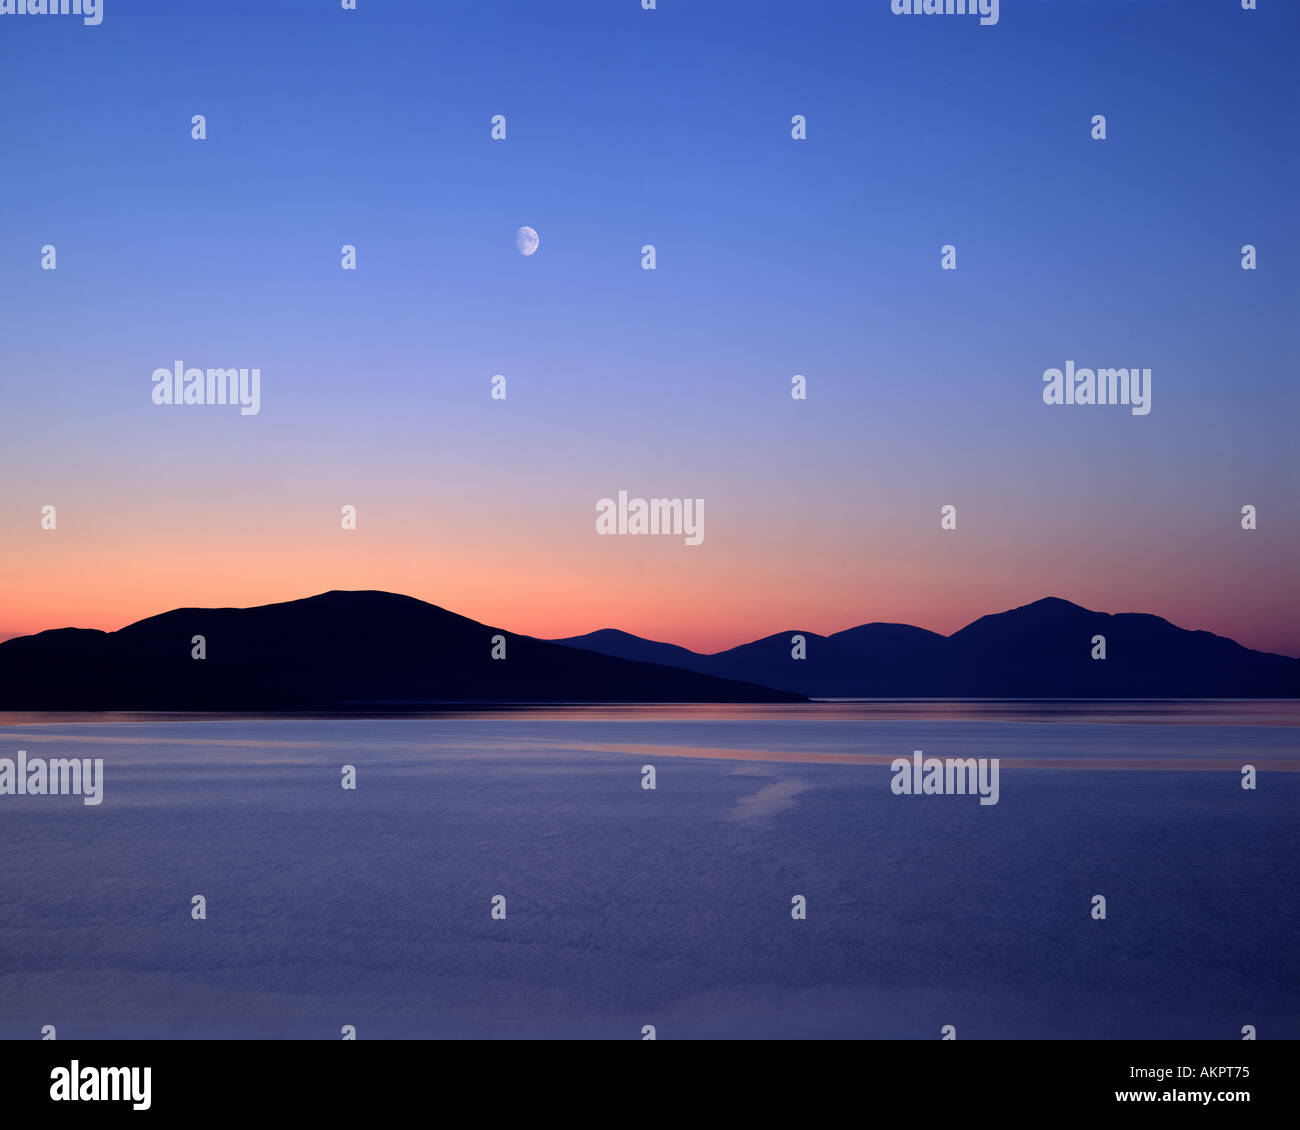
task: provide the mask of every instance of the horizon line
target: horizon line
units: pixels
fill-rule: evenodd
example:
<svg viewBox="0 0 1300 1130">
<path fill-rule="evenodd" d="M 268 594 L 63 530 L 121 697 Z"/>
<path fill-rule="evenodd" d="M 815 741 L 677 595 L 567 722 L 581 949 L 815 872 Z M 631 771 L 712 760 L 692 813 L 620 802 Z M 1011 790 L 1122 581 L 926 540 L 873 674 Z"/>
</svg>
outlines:
<svg viewBox="0 0 1300 1130">
<path fill-rule="evenodd" d="M 415 601 L 460 617 L 519 636 L 559 644 L 604 632 L 617 632 L 644 642 L 679 648 L 693 655 L 711 657 L 757 642 L 792 632 L 828 639 L 835 635 L 858 628 L 877 625 L 905 627 L 927 632 L 943 639 L 948 639 L 988 616 L 1001 615 L 1053 600 L 1099 616 L 1149 616 L 1162 621 L 1181 631 L 1200 632 L 1227 640 L 1248 651 L 1290 659 L 1300 659 L 1300 655 L 1268 651 L 1243 645 L 1234 637 L 1198 628 L 1186 628 L 1154 612 L 1107 612 L 1085 606 L 1063 597 L 1048 595 L 998 611 L 980 614 L 949 634 L 901 621 L 862 621 L 829 633 L 816 632 L 805 628 L 787 628 L 752 636 L 730 646 L 710 652 L 699 651 L 670 641 L 654 639 L 616 627 L 608 626 L 562 636 L 535 636 L 490 624 L 420 597 L 389 590 L 372 588 L 350 589 L 334 588 L 294 598 L 249 605 L 179 605 L 129 622 L 111 630 L 64 625 L 23 633 L 0 633 L 0 646 L 14 639 L 30 638 L 48 631 L 101 631 L 108 636 L 139 623 L 175 612 L 193 609 L 203 611 L 246 611 L 292 604 L 337 594 L 356 595 L 372 593 Z"/>
</svg>

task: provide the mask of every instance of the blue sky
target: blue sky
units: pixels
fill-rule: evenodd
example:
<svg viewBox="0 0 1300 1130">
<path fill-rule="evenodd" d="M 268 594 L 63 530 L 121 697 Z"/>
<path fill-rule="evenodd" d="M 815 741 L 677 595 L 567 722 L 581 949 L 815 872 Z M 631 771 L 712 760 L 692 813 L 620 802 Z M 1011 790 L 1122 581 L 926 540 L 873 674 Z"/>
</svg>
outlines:
<svg viewBox="0 0 1300 1130">
<path fill-rule="evenodd" d="M 455 549 L 537 558 L 536 609 L 561 581 L 591 587 L 595 622 L 546 621 L 560 635 L 606 625 L 620 612 L 615 595 L 664 570 L 681 605 L 671 620 L 681 642 L 720 645 L 799 619 L 906 618 L 948 631 L 984 612 L 1052 593 L 1112 611 L 1146 611 L 1300 653 L 1300 613 L 1284 604 L 1300 556 L 1297 415 L 1296 53 L 1300 8 L 1273 0 L 1252 13 L 1227 0 L 1004 0 L 996 27 L 965 17 L 893 17 L 887 0 L 793 2 L 635 1 L 426 4 L 361 0 L 355 13 L 330 2 L 179 4 L 109 0 L 98 28 L 71 17 L 0 17 L 0 195 L 0 386 L 6 418 L 0 524 L 10 531 L 8 580 L 39 624 L 0 606 L 0 629 L 148 613 L 147 601 L 287 598 L 285 562 L 321 560 L 291 516 L 355 497 L 393 521 L 371 531 L 373 559 L 339 558 L 339 586 L 376 587 L 374 560 L 410 562 L 403 582 L 442 535 L 398 536 L 398 514 L 457 532 Z M 669 562 L 610 557 L 590 540 L 592 502 L 621 488 L 717 500 L 710 551 Z M 169 415 L 148 401 L 149 373 L 180 358 L 197 365 L 260 365 L 264 410 L 254 421 L 206 411 Z M 1041 371 L 1065 363 L 1153 368 L 1153 413 L 1043 406 Z M 64 558 L 33 563 L 28 514 L 49 496 L 86 515 Z M 176 574 L 202 530 L 245 553 L 245 588 Z M 416 595 L 488 617 L 497 602 L 468 579 L 482 567 L 472 554 Z M 146 525 L 166 551 L 168 573 L 139 578 L 128 530 Z M 722 614 L 711 594 L 756 558 L 776 564 Z M 970 514 L 960 551 L 931 543 L 938 504 Z M 101 560 L 110 579 L 82 605 L 66 598 L 77 568 Z M 1244 549 L 1231 520 L 1244 501 L 1258 506 L 1265 525 Z M 540 252 L 523 260 L 512 241 L 521 223 L 540 231 Z M 485 395 L 493 373 L 511 380 L 508 406 Z M 652 617 L 653 585 L 618 626 Z M 808 375 L 809 401 L 790 402 L 791 374 Z M 341 244 L 358 247 L 359 271 L 339 270 Z M 42 244 L 58 246 L 58 271 L 38 270 Z M 939 271 L 939 247 L 957 246 L 958 271 Z M 1259 246 L 1259 270 L 1239 270 L 1245 242 Z M 1109 139 L 1089 138 L 1092 114 L 1107 114 Z M 642 244 L 657 246 L 657 271 L 638 269 Z M 189 139 L 193 113 L 207 115 L 208 140 Z M 496 113 L 508 117 L 508 141 L 488 137 Z M 794 113 L 807 115 L 808 140 L 790 139 Z"/>
</svg>

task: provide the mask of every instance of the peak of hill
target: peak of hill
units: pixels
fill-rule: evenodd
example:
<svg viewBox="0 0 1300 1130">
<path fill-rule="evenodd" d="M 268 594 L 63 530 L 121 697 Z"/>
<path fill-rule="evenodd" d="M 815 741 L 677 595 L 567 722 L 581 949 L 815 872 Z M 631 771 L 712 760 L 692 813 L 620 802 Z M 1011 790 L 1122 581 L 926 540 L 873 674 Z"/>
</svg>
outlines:
<svg viewBox="0 0 1300 1130">
<path fill-rule="evenodd" d="M 0 710 L 167 710 L 416 709 L 445 703 L 608 702 L 801 702 L 802 695 L 653 663 L 627 660 L 503 631 L 410 597 L 379 591 L 333 591 L 298 600 L 249 608 L 180 608 L 141 620 L 113 633 L 64 628 L 0 643 Z M 198 636 L 203 637 L 204 659 L 192 658 Z"/>
</svg>

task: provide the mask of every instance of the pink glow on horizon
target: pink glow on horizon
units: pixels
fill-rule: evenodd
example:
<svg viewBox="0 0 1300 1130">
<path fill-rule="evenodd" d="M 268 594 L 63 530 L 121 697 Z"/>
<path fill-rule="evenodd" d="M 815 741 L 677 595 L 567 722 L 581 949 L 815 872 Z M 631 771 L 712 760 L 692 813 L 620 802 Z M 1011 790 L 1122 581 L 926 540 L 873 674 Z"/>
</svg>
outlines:
<svg viewBox="0 0 1300 1130">
<path fill-rule="evenodd" d="M 891 602 L 867 599 L 841 604 L 836 594 L 825 592 L 786 593 L 781 601 L 768 600 L 764 591 L 736 585 L 720 597 L 701 596 L 699 609 L 680 607 L 680 590 L 669 584 L 643 593 L 644 603 L 630 604 L 616 582 L 587 578 L 575 587 L 548 590 L 545 577 L 503 588 L 493 575 L 442 579 L 443 584 L 422 584 L 404 571 L 389 569 L 379 578 L 330 568 L 311 581 L 306 570 L 288 567 L 263 580 L 192 576 L 174 583 L 132 588 L 121 577 L 88 587 L 85 577 L 73 574 L 61 586 L 44 585 L 40 600 L 23 601 L 21 611 L 7 608 L 0 623 L 0 640 L 53 628 L 76 627 L 114 631 L 136 621 L 179 607 L 248 607 L 297 599 L 332 589 L 383 589 L 424 600 L 494 627 L 545 639 L 566 638 L 609 627 L 709 654 L 789 629 L 825 635 L 874 621 L 905 623 L 947 636 L 984 615 L 1005 611 L 1047 596 L 1057 596 L 1101 612 L 1145 612 L 1164 617 L 1181 628 L 1211 631 L 1249 647 L 1293 655 L 1298 653 L 1267 608 L 1254 608 L 1247 602 L 1219 609 L 1207 606 L 1194 595 L 1168 592 L 1153 601 L 1134 598 L 1115 601 L 1063 585 L 1028 591 L 1013 583 L 976 586 L 961 594 L 929 584 Z"/>
<path fill-rule="evenodd" d="M 44 532 L 28 521 L 0 554 L 0 638 L 71 626 L 112 631 L 177 607 L 242 607 L 293 600 L 333 589 L 378 589 L 416 597 L 494 627 L 543 638 L 565 638 L 608 627 L 703 652 L 717 651 L 795 628 L 825 635 L 873 621 L 904 623 L 948 635 L 978 618 L 1053 595 L 1101 612 L 1142 612 L 1164 617 L 1181 628 L 1212 631 L 1251 648 L 1300 655 L 1300 607 L 1276 596 L 1295 590 L 1291 558 L 1265 539 L 1197 542 L 1195 526 L 1166 526 L 1145 554 L 1133 550 L 1143 532 L 1114 527 L 1105 539 L 1083 524 L 1044 530 L 979 515 L 960 534 L 944 535 L 928 511 L 880 513 L 852 524 L 810 511 L 778 524 L 716 506 L 703 545 L 687 547 L 677 538 L 598 537 L 582 498 L 521 510 L 518 519 L 486 518 L 475 499 L 459 498 L 433 514 L 396 495 L 355 498 L 361 514 L 358 531 L 346 533 L 318 499 L 259 500 L 240 505 L 199 503 L 174 516 L 161 500 L 128 513 L 85 495 L 61 510 L 58 532 Z"/>
</svg>

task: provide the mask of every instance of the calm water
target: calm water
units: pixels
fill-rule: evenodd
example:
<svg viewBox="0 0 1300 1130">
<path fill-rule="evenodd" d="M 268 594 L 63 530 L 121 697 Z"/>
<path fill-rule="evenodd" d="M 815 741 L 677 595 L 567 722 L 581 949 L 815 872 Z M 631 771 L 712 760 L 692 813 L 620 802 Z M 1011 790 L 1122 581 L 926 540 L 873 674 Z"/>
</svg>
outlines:
<svg viewBox="0 0 1300 1130">
<path fill-rule="evenodd" d="M 596 1036 L 635 1039 L 652 1023 L 660 1038 L 834 1036 L 937 1039 L 947 1023 L 963 1038 L 1167 1037 L 1234 1039 L 1251 1023 L 1262 1038 L 1300 1038 L 1300 704 L 1288 702 L 1068 702 L 827 703 L 790 707 L 567 707 L 390 718 L 0 715 L 0 758 L 103 757 L 104 803 L 93 808 L 72 797 L 0 797 L 0 1036 L 33 1038 L 52 1023 L 61 1038 L 120 1036 L 336 1037 L 347 1023 L 362 1037 Z M 982 807 L 974 796 L 894 796 L 889 762 L 921 749 L 926 756 L 1000 759 L 999 803 Z M 357 767 L 357 791 L 339 788 L 343 764 Z M 207 920 L 190 918 L 192 895 L 207 897 Z M 1258 789 L 1241 789 L 1242 765 L 1256 766 Z M 807 920 L 791 919 L 793 896 L 806 897 Z M 504 922 L 489 915 L 496 894 L 508 900 Z M 1106 920 L 1090 917 L 1095 894 L 1107 898 Z M 656 767 L 656 790 L 641 788 L 644 765 Z"/>
</svg>

